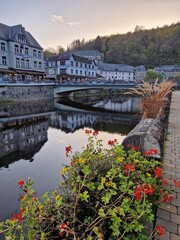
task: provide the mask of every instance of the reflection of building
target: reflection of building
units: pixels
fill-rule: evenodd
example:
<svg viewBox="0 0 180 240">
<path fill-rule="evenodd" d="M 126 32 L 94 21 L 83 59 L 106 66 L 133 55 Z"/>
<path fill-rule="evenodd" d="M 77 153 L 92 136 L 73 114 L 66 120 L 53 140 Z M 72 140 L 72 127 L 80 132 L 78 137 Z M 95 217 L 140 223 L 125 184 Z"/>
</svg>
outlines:
<svg viewBox="0 0 180 240">
<path fill-rule="evenodd" d="M 43 78 L 44 70 L 43 49 L 30 33 L 26 31 L 22 25 L 10 26 L 12 27 L 0 23 L 0 81 L 10 81 L 14 82 L 19 81 L 27 82 L 33 80 L 40 80 Z"/>
<path fill-rule="evenodd" d="M 56 112 L 51 115 L 51 127 L 59 128 L 63 131 L 68 132 L 73 132 L 81 128 L 87 127 L 96 128 L 95 126 L 102 129 L 104 127 L 106 132 L 107 130 L 111 133 L 116 125 L 116 132 L 124 132 L 129 133 L 129 128 L 127 132 L 126 130 L 131 124 L 131 126 L 138 121 L 137 116 L 138 115 L 134 114 L 139 112 L 139 99 L 135 98 L 130 98 L 121 102 L 106 101 L 108 102 L 99 101 L 98 104 L 94 104 L 90 107 L 92 112 L 84 110 L 81 112 L 77 112 L 77 110 L 73 111 L 72 108 L 69 111 L 65 110 L 61 110 L 64 109 L 65 105 L 56 103 L 56 108 L 58 108 L 59 106 L 60 112 Z M 121 129 L 122 121 L 124 129 L 125 130 Z M 110 110 L 107 114 L 106 110 Z M 96 109 L 96 112 L 92 111 Z M 113 122 L 113 127 L 112 124 L 112 120 Z M 101 108 L 101 113 L 100 111 Z"/>
<path fill-rule="evenodd" d="M 1 141 L 0 148 L 0 155 L 1 159 L 4 156 L 17 152 L 27 152 L 25 153 L 31 152 L 32 158 L 35 153 L 34 150 L 35 150 L 37 145 L 41 143 L 41 147 L 47 140 L 47 132 L 49 123 L 47 119 L 45 117 L 45 120 L 41 122 L 32 123 L 31 125 L 21 125 L 15 128 L 11 128 L 6 130 L 2 130 L 0 133 L 0 143 Z"/>
<path fill-rule="evenodd" d="M 95 121 L 97 117 L 89 114 L 76 113 L 62 112 L 61 113 L 61 114 L 56 113 L 56 114 L 51 115 L 51 126 L 62 129 L 63 131 L 68 132 L 73 132 L 78 129 L 82 128 L 82 127 L 91 125 L 92 126 Z"/>
<path fill-rule="evenodd" d="M 125 101 L 119 102 L 115 101 L 114 103 L 112 100 L 106 101 L 108 102 L 102 101 L 100 101 L 92 106 L 97 107 L 98 107 L 109 110 L 121 112 L 119 113 L 138 113 L 139 111 L 140 106 L 139 105 L 139 99 L 137 98 L 130 98 Z"/>
</svg>

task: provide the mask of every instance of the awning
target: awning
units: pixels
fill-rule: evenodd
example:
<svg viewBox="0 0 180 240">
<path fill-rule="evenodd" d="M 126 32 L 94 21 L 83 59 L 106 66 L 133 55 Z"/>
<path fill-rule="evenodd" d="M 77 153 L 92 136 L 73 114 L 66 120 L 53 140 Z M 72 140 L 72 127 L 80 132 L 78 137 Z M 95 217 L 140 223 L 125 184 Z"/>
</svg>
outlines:
<svg viewBox="0 0 180 240">
<path fill-rule="evenodd" d="M 33 75 L 45 75 L 45 72 L 38 72 L 34 71 L 20 70 L 16 70 L 14 71 L 18 74 L 22 74 Z"/>
<path fill-rule="evenodd" d="M 0 74 L 1 72 L 4 73 L 15 74 L 15 71 L 13 71 L 9 69 L 0 69 Z"/>
</svg>

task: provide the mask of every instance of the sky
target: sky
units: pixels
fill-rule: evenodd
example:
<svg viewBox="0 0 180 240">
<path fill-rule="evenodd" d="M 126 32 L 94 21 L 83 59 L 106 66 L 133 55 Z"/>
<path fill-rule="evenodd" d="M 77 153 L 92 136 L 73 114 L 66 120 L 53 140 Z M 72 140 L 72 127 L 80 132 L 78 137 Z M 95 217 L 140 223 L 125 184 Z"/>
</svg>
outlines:
<svg viewBox="0 0 180 240">
<path fill-rule="evenodd" d="M 20 24 L 24 27 L 26 31 L 30 32 L 32 35 L 44 49 L 51 48 L 56 49 L 58 45 L 66 49 L 73 41 L 78 39 L 87 41 L 95 38 L 98 36 L 106 36 L 114 34 L 121 34 L 134 31 L 136 25 L 143 26 L 147 29 L 161 27 L 164 25 L 169 25 L 180 21 L 180 0 L 0 0 L 0 23 L 10 26 Z"/>
</svg>

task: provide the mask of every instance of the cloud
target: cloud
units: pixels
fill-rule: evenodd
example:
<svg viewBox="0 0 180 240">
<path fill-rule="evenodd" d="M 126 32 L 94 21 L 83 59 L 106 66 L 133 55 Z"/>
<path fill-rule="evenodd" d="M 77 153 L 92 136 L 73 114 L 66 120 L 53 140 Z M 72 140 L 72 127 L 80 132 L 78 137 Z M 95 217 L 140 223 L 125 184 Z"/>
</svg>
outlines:
<svg viewBox="0 0 180 240">
<path fill-rule="evenodd" d="M 61 17 L 63 16 L 57 15 L 51 15 L 51 21 L 54 22 L 64 22 L 63 18 Z"/>
<path fill-rule="evenodd" d="M 68 22 L 68 25 L 73 26 L 81 24 L 78 22 Z"/>
</svg>

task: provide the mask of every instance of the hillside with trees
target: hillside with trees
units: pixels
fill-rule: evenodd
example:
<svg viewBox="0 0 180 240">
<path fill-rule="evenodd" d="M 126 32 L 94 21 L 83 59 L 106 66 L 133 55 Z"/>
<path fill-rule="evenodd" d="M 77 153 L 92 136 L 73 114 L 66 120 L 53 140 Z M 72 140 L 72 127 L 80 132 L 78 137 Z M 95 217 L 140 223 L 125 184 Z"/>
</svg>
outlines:
<svg viewBox="0 0 180 240">
<path fill-rule="evenodd" d="M 79 39 L 72 42 L 68 48 L 69 51 L 76 50 L 98 50 L 104 54 L 104 62 L 108 63 L 112 63 L 125 64 L 136 66 L 142 64 L 148 68 L 152 68 L 156 66 L 176 64 L 180 64 L 180 22 L 168 26 L 169 25 L 164 25 L 163 27 L 159 27 L 155 29 L 146 30 L 143 26 L 136 26 L 134 32 L 129 32 L 125 34 L 119 34 L 107 36 L 98 36 L 94 39 L 87 41 L 86 42 L 83 38 L 81 42 Z"/>
</svg>

